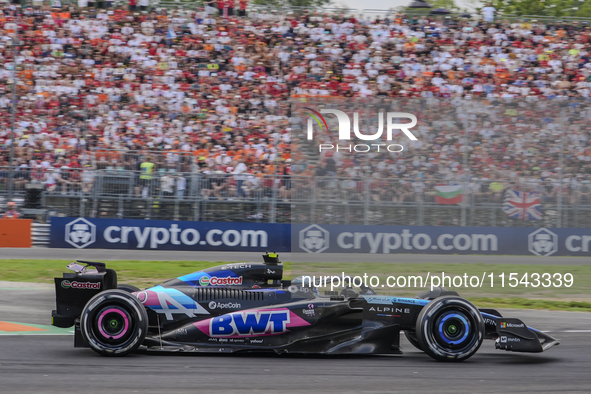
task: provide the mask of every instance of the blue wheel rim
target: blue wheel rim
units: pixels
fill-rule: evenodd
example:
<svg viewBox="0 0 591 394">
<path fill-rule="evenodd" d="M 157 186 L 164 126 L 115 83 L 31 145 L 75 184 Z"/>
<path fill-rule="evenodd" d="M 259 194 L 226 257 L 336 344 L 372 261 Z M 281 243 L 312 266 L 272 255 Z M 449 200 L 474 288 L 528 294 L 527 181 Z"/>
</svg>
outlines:
<svg viewBox="0 0 591 394">
<path fill-rule="evenodd" d="M 443 316 L 439 322 L 439 326 L 438 328 L 441 339 L 446 343 L 450 345 L 456 345 L 461 343 L 467 338 L 469 334 L 469 330 L 470 326 L 467 320 L 463 315 L 457 313 L 451 312 L 443 315 Z M 462 322 L 464 327 L 463 331 L 463 335 L 458 339 L 450 339 L 445 332 L 445 323 L 450 319 L 454 319 L 454 318 Z"/>
</svg>

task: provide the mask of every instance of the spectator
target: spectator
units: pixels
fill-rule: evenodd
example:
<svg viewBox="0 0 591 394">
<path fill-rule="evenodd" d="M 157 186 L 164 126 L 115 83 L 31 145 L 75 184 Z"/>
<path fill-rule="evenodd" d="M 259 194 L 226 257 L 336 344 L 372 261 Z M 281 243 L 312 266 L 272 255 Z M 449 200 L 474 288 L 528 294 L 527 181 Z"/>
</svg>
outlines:
<svg viewBox="0 0 591 394">
<path fill-rule="evenodd" d="M 489 3 L 491 2 L 487 3 L 485 7 L 482 8 L 483 17 L 485 21 L 489 23 L 493 23 L 495 18 L 495 15 L 497 10 L 493 7 L 491 3 Z"/>
<path fill-rule="evenodd" d="M 216 198 L 221 198 L 225 195 L 228 185 L 227 179 L 225 173 L 221 170 L 221 166 L 218 165 L 212 175 L 211 185 L 212 187 L 212 191 L 211 195 Z"/>
<path fill-rule="evenodd" d="M 175 175 L 176 185 L 176 194 L 178 199 L 183 199 L 185 195 L 187 183 L 187 180 L 182 173 L 180 173 Z"/>
<path fill-rule="evenodd" d="M 248 0 L 237 0 L 239 1 L 239 5 L 238 16 L 243 17 L 247 16 L 246 15 L 246 9 L 248 4 Z"/>
<path fill-rule="evenodd" d="M 174 191 L 175 183 L 175 179 L 172 174 L 168 173 L 165 173 L 160 179 L 160 185 L 162 192 L 163 196 L 167 197 L 171 197 L 175 195 L 175 189 Z"/>
<path fill-rule="evenodd" d="M 141 12 L 142 11 L 148 11 L 150 6 L 150 0 L 138 0 L 138 4 L 139 4 Z"/>
<path fill-rule="evenodd" d="M 139 187 L 136 187 L 136 195 L 138 195 L 141 188 L 141 198 L 147 198 L 150 193 L 152 185 L 153 174 L 155 166 L 152 160 L 152 156 L 147 156 L 144 162 L 141 163 L 140 166 Z"/>
<path fill-rule="evenodd" d="M 87 195 L 91 193 L 93 186 L 95 177 L 95 173 L 93 169 L 92 170 L 91 165 L 86 165 L 84 171 L 83 169 L 81 177 L 82 185 L 82 194 Z"/>
<path fill-rule="evenodd" d="M 236 182 L 237 196 L 238 198 L 243 197 L 248 197 L 243 189 L 243 186 L 245 178 L 245 173 L 247 172 L 247 168 L 242 159 L 239 159 L 234 162 L 235 167 L 232 173 Z"/>
<path fill-rule="evenodd" d="M 20 213 L 17 211 L 16 207 L 16 203 L 12 201 L 11 201 L 7 203 L 7 209 L 3 215 L 3 219 L 17 219 L 20 217 Z"/>
<path fill-rule="evenodd" d="M 205 7 L 204 8 L 207 15 L 215 15 L 216 11 L 216 0 L 204 0 Z"/>
</svg>

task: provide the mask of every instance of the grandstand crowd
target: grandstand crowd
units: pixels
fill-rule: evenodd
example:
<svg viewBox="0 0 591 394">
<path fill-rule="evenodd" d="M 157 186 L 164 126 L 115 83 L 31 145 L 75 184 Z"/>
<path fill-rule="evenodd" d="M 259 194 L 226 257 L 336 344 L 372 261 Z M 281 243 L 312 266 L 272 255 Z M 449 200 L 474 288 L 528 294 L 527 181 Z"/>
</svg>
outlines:
<svg viewBox="0 0 591 394">
<path fill-rule="evenodd" d="M 591 26 L 585 22 L 553 23 L 531 20 L 487 22 L 479 18 L 467 19 L 438 16 L 408 17 L 404 15 L 373 19 L 304 11 L 300 13 L 252 12 L 245 16 L 246 2 L 218 2 L 219 13 L 210 2 L 205 9 L 153 9 L 134 1 L 124 8 L 89 9 L 87 1 L 56 9 L 47 4 L 27 7 L 4 3 L 0 19 L 0 189 L 6 188 L 12 123 L 12 93 L 16 52 L 15 162 L 15 188 L 35 179 L 46 184 L 49 191 L 67 191 L 73 183 L 90 191 L 95 171 L 110 168 L 143 171 L 170 171 L 225 175 L 234 180 L 221 192 L 212 181 L 202 194 L 219 197 L 229 193 L 241 197 L 258 187 L 257 179 L 278 175 L 307 175 L 398 180 L 417 193 L 423 180 L 471 181 L 479 193 L 499 190 L 481 190 L 481 181 L 509 180 L 537 187 L 546 181 L 548 195 L 561 188 L 588 190 L 591 179 L 590 112 L 588 106 L 591 89 Z M 313 161 L 308 155 L 303 132 L 294 140 L 292 103 L 312 100 L 369 103 L 373 100 L 406 100 L 423 123 L 417 130 L 419 140 L 402 153 L 357 154 L 325 153 Z M 289 198 L 289 182 L 281 179 L 282 197 Z M 16 31 L 20 42 L 15 49 L 11 43 Z M 389 200 L 405 199 L 403 191 Z M 136 194 L 142 194 L 141 182 L 137 183 Z"/>
</svg>

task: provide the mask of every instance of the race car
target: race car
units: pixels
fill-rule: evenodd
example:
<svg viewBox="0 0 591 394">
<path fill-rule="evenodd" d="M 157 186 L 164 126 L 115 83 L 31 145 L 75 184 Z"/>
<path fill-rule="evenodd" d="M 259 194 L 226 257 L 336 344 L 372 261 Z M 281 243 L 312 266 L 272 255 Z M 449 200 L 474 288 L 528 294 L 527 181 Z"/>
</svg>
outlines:
<svg viewBox="0 0 591 394">
<path fill-rule="evenodd" d="M 402 330 L 410 343 L 438 361 L 463 361 L 476 354 L 484 339 L 494 340 L 496 349 L 518 352 L 542 352 L 558 344 L 557 339 L 527 326 L 519 319 L 502 317 L 495 309 L 479 309 L 455 292 L 439 288 L 421 293 L 415 299 L 381 295 L 367 287 L 322 293 L 300 278 L 283 280 L 283 266 L 276 253 L 266 253 L 263 263 L 228 263 L 166 281 L 161 284 L 144 290 L 117 283 L 117 273 L 100 262 L 77 261 L 66 266 L 73 271 L 55 279 L 57 310 L 52 311 L 52 325 L 59 327 L 75 327 L 74 347 L 87 347 L 104 356 L 123 356 L 135 351 L 142 345 L 148 351 L 209 352 L 222 353 L 245 352 L 265 352 L 337 355 L 342 354 L 401 354 L 400 335 Z"/>
</svg>

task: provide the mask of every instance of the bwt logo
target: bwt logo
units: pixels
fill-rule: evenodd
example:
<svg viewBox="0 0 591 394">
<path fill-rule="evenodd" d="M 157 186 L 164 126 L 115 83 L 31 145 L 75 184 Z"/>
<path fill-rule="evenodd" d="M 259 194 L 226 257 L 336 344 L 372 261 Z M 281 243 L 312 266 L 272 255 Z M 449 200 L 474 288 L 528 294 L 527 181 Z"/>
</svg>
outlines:
<svg viewBox="0 0 591 394">
<path fill-rule="evenodd" d="M 326 121 L 322 114 L 331 114 L 336 116 L 338 121 L 338 140 L 352 140 L 350 117 L 345 112 L 333 109 L 321 109 L 320 113 L 312 108 L 303 107 L 312 113 L 305 112 L 309 116 L 307 124 L 307 140 L 313 140 L 313 126 L 315 121 L 323 132 L 325 127 L 328 132 L 328 126 Z M 411 141 L 417 141 L 417 138 L 408 130 L 417 125 L 417 119 L 415 115 L 403 112 L 388 112 L 386 115 L 386 140 L 391 141 L 393 137 L 393 130 L 401 130 Z M 390 152 L 400 152 L 404 149 L 402 145 L 398 144 L 360 144 L 344 146 L 335 146 L 331 144 L 319 144 L 319 151 L 326 150 L 365 152 L 371 151 L 373 146 L 377 152 L 380 152 L 380 148 L 384 147 Z M 374 141 L 382 138 L 384 131 L 384 112 L 378 113 L 378 130 L 373 134 L 362 134 L 359 129 L 359 114 L 355 111 L 353 123 L 353 133 L 357 139 L 365 141 Z M 394 123 L 394 119 L 400 119 L 402 118 L 410 119 L 410 123 Z"/>
<path fill-rule="evenodd" d="M 77 248 L 84 248 L 90 245 L 96 241 L 96 227 L 94 224 L 83 218 L 79 218 L 69 223 L 65 226 L 65 241 Z"/>
<path fill-rule="evenodd" d="M 290 321 L 290 315 L 286 309 L 281 311 L 240 312 L 228 314 L 213 318 L 210 323 L 210 329 L 211 337 L 244 336 L 271 335 L 286 332 L 286 326 Z"/>
</svg>

